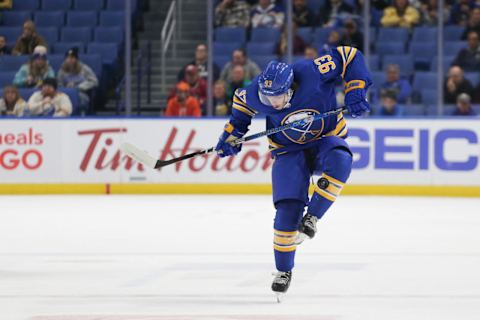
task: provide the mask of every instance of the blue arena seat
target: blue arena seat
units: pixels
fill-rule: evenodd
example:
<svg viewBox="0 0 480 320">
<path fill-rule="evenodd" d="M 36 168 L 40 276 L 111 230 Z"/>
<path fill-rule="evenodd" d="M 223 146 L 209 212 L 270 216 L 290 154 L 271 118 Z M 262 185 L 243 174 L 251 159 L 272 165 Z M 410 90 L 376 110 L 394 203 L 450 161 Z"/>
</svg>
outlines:
<svg viewBox="0 0 480 320">
<path fill-rule="evenodd" d="M 428 42 L 411 42 L 408 53 L 414 58 L 416 68 L 418 66 L 424 69 L 428 69 L 429 67 L 432 56 L 436 53 L 436 43 Z"/>
<path fill-rule="evenodd" d="M 259 67 L 262 70 L 266 67 L 269 62 L 273 60 L 278 60 L 277 56 L 273 55 L 260 55 L 256 56 L 250 56 L 249 58 L 255 62 Z"/>
<path fill-rule="evenodd" d="M 373 86 L 379 89 L 386 80 L 386 77 L 385 72 L 381 71 L 375 71 L 371 72 L 371 79 L 373 83 Z"/>
<path fill-rule="evenodd" d="M 121 11 L 125 10 L 125 1 L 123 0 L 107 0 L 107 2 L 106 9 L 112 11 Z M 132 12 L 136 10 L 137 2 L 136 0 L 131 0 L 131 2 Z"/>
<path fill-rule="evenodd" d="M 465 72 L 464 75 L 464 77 L 470 81 L 475 88 L 478 85 L 480 85 L 480 73 L 476 72 Z"/>
<path fill-rule="evenodd" d="M 115 43 L 120 44 L 124 41 L 124 37 L 123 30 L 121 27 L 105 27 L 99 26 L 101 27 L 96 27 L 94 31 L 94 41 L 96 42 L 111 43 Z"/>
<path fill-rule="evenodd" d="M 37 91 L 39 90 L 35 88 L 19 88 L 19 92 L 21 97 L 26 101 L 28 101 L 31 96 Z"/>
<path fill-rule="evenodd" d="M 311 27 L 302 27 L 297 29 L 297 35 L 307 44 L 311 44 L 313 40 L 313 36 L 312 29 Z"/>
<path fill-rule="evenodd" d="M 412 41 L 417 42 L 422 42 L 426 43 L 431 42 L 435 43 L 437 40 L 437 29 L 433 27 L 417 27 L 413 29 Z"/>
<path fill-rule="evenodd" d="M 378 45 L 376 49 L 376 53 L 380 55 L 392 55 L 396 54 L 397 55 L 405 53 L 405 44 L 403 43 L 390 42 L 386 42 L 384 43 L 378 43 Z"/>
<path fill-rule="evenodd" d="M 444 56 L 443 61 L 443 68 L 444 72 L 447 72 L 450 67 L 452 63 L 455 58 L 455 56 Z M 437 69 L 438 61 L 438 57 L 436 56 L 434 56 L 431 62 L 430 66 L 430 70 L 435 72 Z"/>
<path fill-rule="evenodd" d="M 326 1 L 324 0 L 308 0 L 307 3 L 307 7 L 310 11 L 315 13 L 315 14 L 319 11 L 321 7 L 323 7 Z"/>
<path fill-rule="evenodd" d="M 74 0 L 73 8 L 76 10 L 88 11 L 93 10 L 98 11 L 103 9 L 104 7 L 104 0 Z"/>
<path fill-rule="evenodd" d="M 278 29 L 274 28 L 252 28 L 251 37 L 251 42 L 272 42 L 277 43 L 279 40 L 280 36 L 280 32 Z"/>
<path fill-rule="evenodd" d="M 444 43 L 444 55 L 448 56 L 452 55 L 456 55 L 458 54 L 460 50 L 467 47 L 467 43 L 463 41 L 449 41 Z"/>
<path fill-rule="evenodd" d="M 404 115 L 407 116 L 424 116 L 426 112 L 425 106 L 422 104 L 412 104 L 410 105 L 406 105 L 404 108 Z"/>
<path fill-rule="evenodd" d="M 245 28 L 238 27 L 234 28 L 226 27 L 220 27 L 215 29 L 215 41 L 220 42 L 233 42 L 237 43 L 240 42 L 244 43 L 246 40 L 246 32 Z"/>
<path fill-rule="evenodd" d="M 100 54 L 81 54 L 79 58 L 80 58 L 80 61 L 89 66 L 92 70 L 97 76 L 99 80 L 100 80 L 102 73 L 102 58 Z"/>
<path fill-rule="evenodd" d="M 118 55 L 118 45 L 113 43 L 99 43 L 93 42 L 89 44 L 88 43 L 87 53 L 90 54 L 99 54 L 102 58 L 102 62 L 103 64 L 112 65 L 117 61 Z"/>
<path fill-rule="evenodd" d="M 66 11 L 70 9 L 71 7 L 71 0 L 42 0 L 42 10 L 61 10 Z"/>
<path fill-rule="evenodd" d="M 84 53 L 85 51 L 85 44 L 81 42 L 57 42 L 52 46 L 51 51 L 52 53 L 57 54 L 64 54 L 70 49 L 74 47 L 78 47 L 79 49 L 79 53 Z"/>
<path fill-rule="evenodd" d="M 64 26 L 65 22 L 65 12 L 63 11 L 37 11 L 34 15 L 34 20 L 36 27 L 54 27 L 59 28 Z"/>
<path fill-rule="evenodd" d="M 270 55 L 274 54 L 275 49 L 277 45 L 276 43 L 260 43 L 250 42 L 248 43 L 247 44 L 246 51 L 248 56 L 257 55 Z"/>
<path fill-rule="evenodd" d="M 94 27 L 97 25 L 98 21 L 98 16 L 97 11 L 69 11 L 67 14 L 67 26 L 72 27 Z"/>
<path fill-rule="evenodd" d="M 48 61 L 51 67 L 54 69 L 54 70 L 56 74 L 62 65 L 65 59 L 65 58 L 64 54 L 50 54 L 48 57 Z"/>
<path fill-rule="evenodd" d="M 327 28 L 317 28 L 314 32 L 313 36 L 314 42 L 321 45 L 327 43 L 328 38 L 330 34 L 334 29 L 329 27 Z"/>
<path fill-rule="evenodd" d="M 80 112 L 79 107 L 80 100 L 79 96 L 79 92 L 77 88 L 71 88 L 59 87 L 58 91 L 65 93 L 70 99 L 70 100 L 72 104 L 72 116 L 79 115 Z"/>
<path fill-rule="evenodd" d="M 66 42 L 82 42 L 87 43 L 91 41 L 92 39 L 92 29 L 89 27 L 64 27 L 61 31 L 61 41 Z"/>
<path fill-rule="evenodd" d="M 3 88 L 8 85 L 11 85 L 15 76 L 16 72 L 14 71 L 1 71 L 0 74 L 0 88 Z"/>
<path fill-rule="evenodd" d="M 242 48 L 243 44 L 242 43 L 226 42 L 214 42 L 213 51 L 215 55 L 225 55 L 231 57 L 232 52 L 237 49 Z"/>
<path fill-rule="evenodd" d="M 23 26 L 24 22 L 31 19 L 31 12 L 29 11 L 2 11 L 3 25 L 8 26 Z"/>
<path fill-rule="evenodd" d="M 461 39 L 461 37 L 466 27 L 453 25 L 449 25 L 444 27 L 444 41 L 460 41 Z"/>
<path fill-rule="evenodd" d="M 413 61 L 413 57 L 409 55 L 387 55 L 383 57 L 383 61 L 382 65 L 384 70 L 390 64 L 395 64 L 399 65 L 400 69 L 400 72 L 402 76 L 409 76 L 413 73 L 414 69 Z"/>
<path fill-rule="evenodd" d="M 437 90 L 435 89 L 422 89 L 421 92 L 422 103 L 429 105 L 437 104 Z"/>
<path fill-rule="evenodd" d="M 378 41 L 382 43 L 385 42 L 400 42 L 405 43 L 408 39 L 409 35 L 408 34 L 408 29 L 404 28 L 379 28 Z"/>
<path fill-rule="evenodd" d="M 438 105 L 436 102 L 429 105 L 427 105 L 427 109 L 426 111 L 427 115 L 432 116 L 438 116 Z M 453 112 L 455 109 L 456 108 L 455 105 L 449 104 L 444 105 L 442 116 L 452 116 Z"/>
<path fill-rule="evenodd" d="M 377 71 L 375 70 L 380 70 L 380 58 L 379 56 L 375 54 L 371 54 L 368 61 L 370 70 Z"/>
<path fill-rule="evenodd" d="M 419 92 L 422 89 L 436 89 L 437 87 L 437 81 L 438 77 L 436 72 L 421 72 L 417 71 L 414 75 L 413 84 L 412 86 L 414 90 Z"/>
<path fill-rule="evenodd" d="M 54 27 L 40 27 L 36 28 L 37 32 L 44 38 L 49 45 L 50 46 L 57 42 L 58 40 L 58 28 Z"/>
<path fill-rule="evenodd" d="M 5 71 L 18 71 L 22 65 L 28 62 L 30 56 L 28 55 L 12 56 L 14 55 L 4 55 L 0 57 L 0 71 L 4 72 Z"/>
<path fill-rule="evenodd" d="M 7 40 L 7 42 L 14 42 L 21 36 L 22 32 L 22 27 L 0 27 L 0 35 L 5 37 Z"/>
<path fill-rule="evenodd" d="M 214 53 L 214 61 L 220 69 L 224 67 L 231 59 L 231 55 L 215 55 Z"/>
<path fill-rule="evenodd" d="M 12 11 L 20 11 L 22 10 L 27 11 L 31 11 L 35 10 L 39 8 L 40 0 L 22 0 L 18 1 L 13 1 Z"/>
<path fill-rule="evenodd" d="M 100 26 L 104 26 L 111 27 L 115 26 L 122 27 L 125 25 L 125 16 L 124 12 L 118 11 L 101 11 L 100 14 Z"/>
</svg>

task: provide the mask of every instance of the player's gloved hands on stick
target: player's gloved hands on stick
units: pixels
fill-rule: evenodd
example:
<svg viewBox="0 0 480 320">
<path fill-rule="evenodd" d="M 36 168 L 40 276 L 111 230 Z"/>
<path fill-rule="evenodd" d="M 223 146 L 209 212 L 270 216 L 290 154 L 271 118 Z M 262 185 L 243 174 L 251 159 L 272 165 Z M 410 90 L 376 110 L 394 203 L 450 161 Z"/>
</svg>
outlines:
<svg viewBox="0 0 480 320">
<path fill-rule="evenodd" d="M 217 151 L 218 156 L 222 158 L 238 154 L 241 150 L 243 144 L 235 145 L 230 144 L 237 139 L 242 137 L 245 133 L 240 132 L 233 127 L 229 122 L 225 127 L 224 131 L 220 137 L 216 147 L 215 146 L 215 151 Z"/>
<path fill-rule="evenodd" d="M 366 98 L 366 91 L 363 89 L 355 89 L 348 92 L 345 97 L 345 104 L 352 117 L 356 117 L 360 116 L 366 112 L 370 112 L 370 106 Z"/>
</svg>

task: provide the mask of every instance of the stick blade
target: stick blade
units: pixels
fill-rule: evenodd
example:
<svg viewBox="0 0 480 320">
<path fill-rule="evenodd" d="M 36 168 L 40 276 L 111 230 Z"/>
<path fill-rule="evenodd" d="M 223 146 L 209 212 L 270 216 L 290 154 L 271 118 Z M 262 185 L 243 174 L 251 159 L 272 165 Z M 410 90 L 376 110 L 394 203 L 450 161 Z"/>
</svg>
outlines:
<svg viewBox="0 0 480 320">
<path fill-rule="evenodd" d="M 125 142 L 120 146 L 120 150 L 127 155 L 133 159 L 153 169 L 157 168 L 156 167 L 157 160 L 149 155 L 148 153 L 144 151 L 139 149 L 133 145 L 129 143 Z"/>
</svg>

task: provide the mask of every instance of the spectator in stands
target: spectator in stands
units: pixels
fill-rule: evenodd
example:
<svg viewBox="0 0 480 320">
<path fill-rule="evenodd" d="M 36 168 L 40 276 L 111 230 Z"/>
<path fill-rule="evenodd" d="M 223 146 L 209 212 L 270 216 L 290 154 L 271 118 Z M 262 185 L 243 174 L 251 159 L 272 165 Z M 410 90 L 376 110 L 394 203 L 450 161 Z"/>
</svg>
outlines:
<svg viewBox="0 0 480 320">
<path fill-rule="evenodd" d="M 248 27 L 250 20 L 250 8 L 248 4 L 244 1 L 240 0 L 222 0 L 217 6 L 215 10 L 215 22 L 216 26 L 225 27 Z"/>
<path fill-rule="evenodd" d="M 76 88 L 79 90 L 80 106 L 85 109 L 87 108 L 90 102 L 89 92 L 98 86 L 98 81 L 97 77 L 91 68 L 79 60 L 79 49 L 75 47 L 67 51 L 65 55 L 65 59 L 57 75 L 57 79 L 60 86 L 71 88 Z"/>
<path fill-rule="evenodd" d="M 419 10 L 421 18 L 421 23 L 428 26 L 437 26 L 438 18 L 438 0 L 423 0 L 420 5 Z M 449 6 L 445 4 L 443 15 L 444 21 L 447 21 L 449 16 Z"/>
<path fill-rule="evenodd" d="M 224 81 L 219 80 L 215 82 L 213 92 L 213 102 L 214 114 L 217 116 L 226 116 L 231 114 L 232 100 L 227 97 L 227 92 L 226 85 Z"/>
<path fill-rule="evenodd" d="M 387 27 L 396 27 L 411 28 L 417 24 L 420 20 L 420 16 L 418 10 L 409 4 L 408 0 L 394 0 L 393 5 L 386 8 L 384 11 L 383 17 L 381 18 L 381 22 L 382 26 Z"/>
<path fill-rule="evenodd" d="M 315 18 L 314 14 L 310 11 L 306 5 L 306 0 L 293 0 L 293 22 L 299 27 L 309 27 L 313 26 L 315 21 Z"/>
<path fill-rule="evenodd" d="M 58 84 L 56 78 L 46 78 L 41 85 L 41 90 L 34 93 L 30 98 L 28 102 L 28 109 L 31 115 L 43 116 L 66 117 L 71 115 L 72 111 L 72 104 L 67 94 L 57 91 Z"/>
<path fill-rule="evenodd" d="M 285 16 L 281 9 L 271 0 L 259 0 L 259 4 L 252 8 L 251 19 L 252 27 L 256 28 L 259 27 L 282 28 L 284 23 Z"/>
<path fill-rule="evenodd" d="M 449 70 L 448 76 L 444 84 L 444 99 L 445 103 L 449 103 L 451 104 L 455 103 L 458 96 L 462 93 L 467 93 L 471 97 L 474 93 L 474 89 L 472 85 L 468 79 L 464 78 L 464 73 L 462 69 L 458 66 L 452 66 Z"/>
<path fill-rule="evenodd" d="M 232 61 L 227 63 L 224 67 L 219 78 L 224 81 L 229 82 L 232 80 L 232 71 L 235 66 L 239 65 L 243 67 L 245 72 L 245 77 L 250 80 L 260 73 L 261 71 L 257 64 L 253 62 L 247 58 L 246 53 L 244 49 L 238 49 L 232 52 Z"/>
<path fill-rule="evenodd" d="M 477 33 L 480 38 L 480 7 L 478 7 L 472 10 L 465 30 L 462 35 L 462 40 L 466 40 L 469 33 L 473 31 Z"/>
<path fill-rule="evenodd" d="M 195 97 L 191 97 L 189 93 L 191 89 L 188 83 L 181 81 L 176 86 L 176 92 L 175 96 L 170 99 L 167 104 L 167 108 L 165 112 L 165 116 L 172 117 L 170 116 L 185 117 L 187 116 L 192 117 L 201 117 L 201 110 L 199 101 Z"/>
<path fill-rule="evenodd" d="M 457 97 L 456 102 L 456 107 L 451 115 L 456 116 L 476 116 L 476 113 L 473 109 L 471 105 L 471 98 L 468 94 L 464 93 L 462 93 Z"/>
<path fill-rule="evenodd" d="M 293 33 L 293 54 L 295 55 L 299 55 L 303 54 L 306 45 L 302 38 L 298 35 L 296 26 L 293 22 L 292 35 Z M 287 27 L 285 26 L 282 33 L 278 46 L 277 50 L 277 54 L 280 56 L 287 54 L 288 36 Z"/>
<path fill-rule="evenodd" d="M 44 79 L 49 78 L 54 78 L 55 76 L 54 71 L 48 63 L 47 58 L 47 49 L 43 46 L 37 46 L 31 58 L 27 63 L 22 66 L 16 74 L 14 80 L 14 84 L 18 87 L 40 87 Z"/>
<path fill-rule="evenodd" d="M 471 10 L 475 7 L 475 1 L 473 0 L 458 0 L 453 5 L 451 9 L 450 16 L 450 24 L 452 24 L 462 26 L 466 26 L 469 18 L 469 14 Z"/>
<path fill-rule="evenodd" d="M 12 0 L 0 0 L 0 9 L 10 9 L 12 8 L 13 2 Z"/>
<path fill-rule="evenodd" d="M 386 71 L 386 82 L 381 85 L 381 91 L 388 90 L 395 92 L 396 96 L 396 100 L 400 103 L 405 103 L 409 100 L 412 90 L 410 83 L 407 79 L 401 78 L 399 65 L 393 64 L 387 66 Z"/>
<path fill-rule="evenodd" d="M 468 72 L 473 71 L 480 72 L 480 48 L 479 35 L 473 31 L 468 34 L 468 43 L 467 47 L 460 50 L 452 64 L 452 65 L 456 65 L 460 66 L 463 70 Z"/>
<path fill-rule="evenodd" d="M 335 27 L 340 21 L 341 15 L 353 14 L 354 10 L 350 5 L 346 3 L 342 0 L 328 0 L 320 10 L 318 17 L 320 26 L 329 27 Z"/>
<path fill-rule="evenodd" d="M 246 78 L 245 76 L 245 72 L 242 66 L 237 65 L 233 68 L 232 73 L 232 80 L 228 82 L 227 87 L 227 98 L 232 101 L 235 90 L 239 88 L 245 87 L 251 83 L 251 80 Z"/>
<path fill-rule="evenodd" d="M 381 105 L 377 112 L 377 115 L 382 116 L 386 116 L 401 117 L 404 113 L 404 111 L 403 106 L 399 105 L 398 103 L 396 91 L 392 90 L 384 90 L 381 95 Z"/>
<path fill-rule="evenodd" d="M 200 77 L 207 80 L 208 74 L 208 70 L 207 65 L 208 61 L 207 46 L 204 44 L 198 44 L 196 48 L 195 55 L 195 59 L 183 67 L 180 71 L 178 75 L 178 82 L 185 78 L 185 69 L 190 65 L 195 65 L 198 69 Z M 214 80 L 218 79 L 220 71 L 217 65 L 213 62 L 213 78 Z"/>
<path fill-rule="evenodd" d="M 5 55 L 10 55 L 11 53 L 10 47 L 9 49 L 6 43 L 6 39 L 5 36 L 0 36 L 0 56 Z"/>
<path fill-rule="evenodd" d="M 342 45 L 349 46 L 357 48 L 361 51 L 363 51 L 363 34 L 358 30 L 357 25 L 354 20 L 349 19 L 344 22 L 344 30 L 342 38 L 341 36 L 340 44 Z"/>
<path fill-rule="evenodd" d="M 318 58 L 318 53 L 317 49 L 312 46 L 307 46 L 305 49 L 304 53 L 304 57 L 305 59 L 309 59 L 313 60 L 317 58 Z"/>
<path fill-rule="evenodd" d="M 41 46 L 46 47 L 48 46 L 46 42 L 36 31 L 35 26 L 33 22 L 29 20 L 24 23 L 23 28 L 23 33 L 18 39 L 12 51 L 14 55 L 28 55 L 32 54 L 37 46 Z"/>
<path fill-rule="evenodd" d="M 208 85 L 206 80 L 200 77 L 198 69 L 195 65 L 189 65 L 185 70 L 185 76 L 184 81 L 189 85 L 190 89 L 190 95 L 194 97 L 199 101 L 201 106 L 203 106 L 207 98 L 207 89 Z"/>
<path fill-rule="evenodd" d="M 27 103 L 21 97 L 19 91 L 15 86 L 10 85 L 3 88 L 3 96 L 0 100 L 0 115 L 5 116 L 15 116 L 20 117 L 24 115 L 24 111 L 27 107 Z"/>
</svg>

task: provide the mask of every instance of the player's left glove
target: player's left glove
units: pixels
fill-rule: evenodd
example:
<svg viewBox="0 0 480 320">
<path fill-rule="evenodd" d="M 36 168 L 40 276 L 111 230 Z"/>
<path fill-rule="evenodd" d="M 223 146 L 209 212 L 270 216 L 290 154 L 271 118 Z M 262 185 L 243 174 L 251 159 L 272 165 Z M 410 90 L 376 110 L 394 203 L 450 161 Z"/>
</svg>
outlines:
<svg viewBox="0 0 480 320">
<path fill-rule="evenodd" d="M 216 147 L 214 151 L 217 151 L 218 156 L 221 158 L 238 154 L 241 150 L 242 144 L 237 145 L 233 145 L 232 142 L 239 138 L 243 137 L 244 133 L 241 132 L 234 128 L 230 122 L 225 125 L 224 131 L 220 137 Z"/>
<path fill-rule="evenodd" d="M 363 81 L 357 80 L 353 80 L 355 81 L 350 81 L 347 85 L 345 99 L 345 104 L 350 113 L 352 117 L 356 117 L 360 116 L 364 113 L 370 111 L 370 106 L 366 98 L 366 91 L 363 87 L 365 86 Z"/>
</svg>

